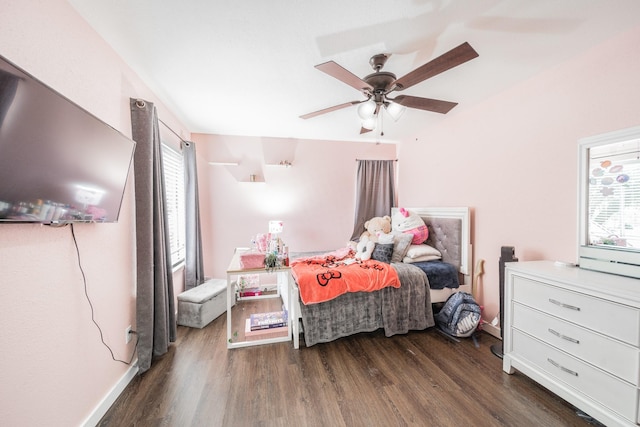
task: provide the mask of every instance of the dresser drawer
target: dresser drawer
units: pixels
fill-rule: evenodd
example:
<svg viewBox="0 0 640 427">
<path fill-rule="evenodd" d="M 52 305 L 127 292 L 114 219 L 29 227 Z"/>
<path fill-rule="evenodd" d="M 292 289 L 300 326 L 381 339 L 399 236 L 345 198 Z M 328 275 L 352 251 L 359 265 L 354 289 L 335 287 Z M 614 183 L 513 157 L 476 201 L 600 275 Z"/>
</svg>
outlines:
<svg viewBox="0 0 640 427">
<path fill-rule="evenodd" d="M 525 332 L 574 356 L 598 367 L 633 384 L 637 384 L 639 375 L 640 363 L 640 350 L 637 348 L 547 314 L 514 302 L 513 309 L 513 327 Z"/>
<path fill-rule="evenodd" d="M 635 346 L 640 345 L 640 310 L 594 297 L 552 286 L 545 283 L 514 275 L 513 280 L 513 300 L 550 314 L 623 341 Z"/>
<path fill-rule="evenodd" d="M 638 394 L 636 387 L 589 365 L 522 332 L 515 329 L 512 331 L 513 349 L 514 357 L 527 360 L 538 368 L 538 370 L 573 388 L 576 392 L 587 396 L 630 420 L 636 420 L 636 409 Z"/>
</svg>

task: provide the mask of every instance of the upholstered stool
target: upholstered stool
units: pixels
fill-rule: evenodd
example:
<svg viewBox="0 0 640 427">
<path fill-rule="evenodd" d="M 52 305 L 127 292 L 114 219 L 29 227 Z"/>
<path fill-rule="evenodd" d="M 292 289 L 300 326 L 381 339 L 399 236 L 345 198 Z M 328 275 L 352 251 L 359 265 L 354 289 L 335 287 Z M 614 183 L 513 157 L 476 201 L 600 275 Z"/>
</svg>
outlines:
<svg viewBox="0 0 640 427">
<path fill-rule="evenodd" d="M 211 322 L 226 311 L 227 285 L 227 281 L 223 279 L 210 279 L 200 285 L 186 291 L 178 295 L 178 316 L 177 323 L 180 325 L 197 328 L 202 328 Z"/>
</svg>

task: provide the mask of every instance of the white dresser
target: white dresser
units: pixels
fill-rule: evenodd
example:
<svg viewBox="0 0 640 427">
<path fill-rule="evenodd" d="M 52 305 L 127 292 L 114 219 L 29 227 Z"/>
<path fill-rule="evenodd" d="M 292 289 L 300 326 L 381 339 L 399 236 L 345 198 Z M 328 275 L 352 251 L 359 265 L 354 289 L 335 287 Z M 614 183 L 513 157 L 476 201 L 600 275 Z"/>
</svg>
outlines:
<svg viewBox="0 0 640 427">
<path fill-rule="evenodd" d="M 586 413 L 608 426 L 635 426 L 639 422 L 640 346 L 640 280 L 559 265 L 550 261 L 508 262 L 505 272 L 504 325 L 503 335 L 504 343 L 503 370 L 508 373 L 518 370 Z"/>
</svg>

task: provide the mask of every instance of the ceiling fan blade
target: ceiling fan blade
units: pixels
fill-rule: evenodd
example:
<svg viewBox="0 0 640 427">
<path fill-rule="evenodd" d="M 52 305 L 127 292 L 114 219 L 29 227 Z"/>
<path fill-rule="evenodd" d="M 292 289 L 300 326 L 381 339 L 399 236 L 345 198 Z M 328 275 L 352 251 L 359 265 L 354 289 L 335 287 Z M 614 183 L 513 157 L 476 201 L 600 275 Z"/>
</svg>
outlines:
<svg viewBox="0 0 640 427">
<path fill-rule="evenodd" d="M 333 61 L 330 61 L 314 66 L 319 70 L 333 77 L 362 92 L 373 91 L 373 87 L 340 65 Z"/>
<path fill-rule="evenodd" d="M 372 131 L 374 129 L 369 129 L 362 127 L 361 126 L 360 134 L 362 134 L 367 133 Z"/>
<path fill-rule="evenodd" d="M 395 90 L 403 90 L 450 69 L 479 56 L 479 54 L 466 42 L 449 51 L 396 80 L 395 85 Z"/>
<path fill-rule="evenodd" d="M 446 114 L 459 103 L 427 98 L 417 97 L 405 95 L 401 95 L 394 98 L 395 99 L 388 98 L 390 101 L 395 102 L 406 107 L 435 112 L 445 114 Z"/>
<path fill-rule="evenodd" d="M 341 104 L 330 107 L 303 115 L 298 116 L 303 119 L 308 119 L 320 115 L 341 109 L 354 105 L 359 104 L 366 101 L 352 101 L 345 103 Z"/>
</svg>

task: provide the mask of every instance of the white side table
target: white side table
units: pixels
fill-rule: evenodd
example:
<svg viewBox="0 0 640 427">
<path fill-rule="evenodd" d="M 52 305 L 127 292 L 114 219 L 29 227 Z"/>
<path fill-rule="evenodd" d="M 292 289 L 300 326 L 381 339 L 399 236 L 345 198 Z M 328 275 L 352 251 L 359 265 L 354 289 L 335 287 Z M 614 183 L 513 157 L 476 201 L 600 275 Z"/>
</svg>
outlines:
<svg viewBox="0 0 640 427">
<path fill-rule="evenodd" d="M 293 326 L 297 318 L 292 301 L 293 279 L 290 266 L 282 267 L 269 271 L 264 268 L 243 269 L 240 264 L 240 255 L 249 249 L 243 248 L 236 248 L 226 273 L 227 275 L 227 348 L 234 348 L 273 343 L 291 341 L 293 335 L 295 349 L 299 347 L 298 335 L 293 333 Z M 284 306 L 288 313 L 287 327 L 263 331 L 263 336 L 245 337 L 245 323 L 252 313 L 279 311 Z M 236 293 L 236 285 L 242 275 L 275 275 L 277 279 L 276 288 L 256 296 L 248 296 L 242 297 Z"/>
</svg>

